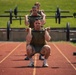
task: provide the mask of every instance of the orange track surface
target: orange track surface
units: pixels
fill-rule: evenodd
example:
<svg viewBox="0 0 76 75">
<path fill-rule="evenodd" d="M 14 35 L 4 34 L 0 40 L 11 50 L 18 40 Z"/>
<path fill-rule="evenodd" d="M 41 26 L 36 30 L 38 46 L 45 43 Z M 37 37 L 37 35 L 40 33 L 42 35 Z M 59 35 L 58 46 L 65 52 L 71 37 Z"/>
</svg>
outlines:
<svg viewBox="0 0 76 75">
<path fill-rule="evenodd" d="M 48 44 L 50 45 L 52 50 L 51 51 L 50 58 L 49 56 L 48 62 L 49 66 L 48 68 L 44 68 L 42 67 L 43 61 L 41 61 L 37 58 L 39 58 L 39 54 L 37 54 L 33 57 L 35 66 L 36 67 L 32 68 L 27 67 L 27 66 L 29 62 L 29 61 L 24 60 L 26 52 L 26 42 L 0 42 L 0 75 L 76 75 L 76 56 L 73 56 L 73 52 L 76 52 L 76 46 L 74 46 L 68 42 L 53 42 Z"/>
</svg>

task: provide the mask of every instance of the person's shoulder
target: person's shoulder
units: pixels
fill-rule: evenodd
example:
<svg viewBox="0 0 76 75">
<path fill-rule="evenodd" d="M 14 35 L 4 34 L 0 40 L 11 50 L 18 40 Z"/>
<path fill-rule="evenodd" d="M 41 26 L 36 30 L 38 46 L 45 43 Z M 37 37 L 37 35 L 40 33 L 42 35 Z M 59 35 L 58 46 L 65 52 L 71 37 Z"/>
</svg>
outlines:
<svg viewBox="0 0 76 75">
<path fill-rule="evenodd" d="M 28 18 L 30 19 L 34 16 L 31 14 L 33 13 L 29 14 Z"/>
<path fill-rule="evenodd" d="M 31 12 L 29 15 L 29 16 L 33 16 Z"/>
<path fill-rule="evenodd" d="M 43 12 L 44 14 L 44 10 L 42 9 L 40 10 L 39 11 L 39 12 Z"/>
<path fill-rule="evenodd" d="M 45 32 L 45 28 L 42 27 L 40 31 Z"/>
</svg>

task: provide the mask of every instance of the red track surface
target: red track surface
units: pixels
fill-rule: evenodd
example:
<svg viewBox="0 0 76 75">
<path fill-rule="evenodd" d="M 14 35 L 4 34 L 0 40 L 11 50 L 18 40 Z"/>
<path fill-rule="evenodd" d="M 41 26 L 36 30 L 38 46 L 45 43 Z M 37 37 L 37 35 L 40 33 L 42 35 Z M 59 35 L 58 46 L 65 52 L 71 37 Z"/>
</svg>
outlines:
<svg viewBox="0 0 76 75">
<path fill-rule="evenodd" d="M 24 42 L 0 42 L 0 75 L 76 75 L 76 56 L 73 56 L 73 52 L 75 52 L 76 50 L 76 46 L 74 46 L 68 42 L 53 42 L 48 44 L 50 45 L 52 50 L 51 49 L 51 54 L 48 60 L 49 67 L 47 68 L 43 68 L 42 65 L 43 61 L 38 60 L 39 55 L 37 54 L 32 58 L 34 58 L 34 62 L 35 66 L 36 67 L 32 68 L 27 67 L 27 66 L 29 62 L 29 61 L 24 60 L 26 52 L 26 43 Z"/>
</svg>

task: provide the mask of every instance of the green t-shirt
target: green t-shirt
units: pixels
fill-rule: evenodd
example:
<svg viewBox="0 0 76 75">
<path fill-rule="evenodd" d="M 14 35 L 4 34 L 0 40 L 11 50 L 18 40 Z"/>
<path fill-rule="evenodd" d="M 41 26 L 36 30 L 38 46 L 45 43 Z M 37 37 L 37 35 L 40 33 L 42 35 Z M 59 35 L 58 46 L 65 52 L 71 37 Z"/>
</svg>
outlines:
<svg viewBox="0 0 76 75">
<path fill-rule="evenodd" d="M 32 30 L 32 36 L 33 36 L 30 44 L 34 46 L 42 46 L 46 44 L 45 35 L 45 31 L 43 30 L 38 31 L 34 30 Z"/>
</svg>

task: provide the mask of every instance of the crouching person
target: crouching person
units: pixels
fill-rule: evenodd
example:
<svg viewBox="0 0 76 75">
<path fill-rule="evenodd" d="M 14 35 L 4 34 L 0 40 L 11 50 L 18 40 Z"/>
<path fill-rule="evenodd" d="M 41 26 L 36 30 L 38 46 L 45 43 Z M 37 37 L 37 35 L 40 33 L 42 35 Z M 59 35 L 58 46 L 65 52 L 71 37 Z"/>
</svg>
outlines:
<svg viewBox="0 0 76 75">
<path fill-rule="evenodd" d="M 29 57 L 30 62 L 28 66 L 29 67 L 34 67 L 34 62 L 32 58 L 33 55 L 34 57 L 34 54 L 39 53 L 42 55 L 44 55 L 43 65 L 41 66 L 45 67 L 49 67 L 48 66 L 47 60 L 50 55 L 51 48 L 47 43 L 51 38 L 47 30 L 42 29 L 41 24 L 41 20 L 37 19 L 36 19 L 34 23 L 34 28 L 32 31 L 30 27 L 27 35 L 26 37 L 27 47 L 26 45 L 27 54 L 28 58 Z"/>
</svg>

